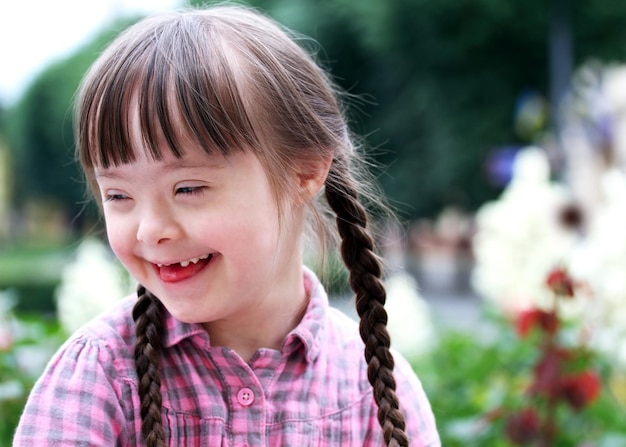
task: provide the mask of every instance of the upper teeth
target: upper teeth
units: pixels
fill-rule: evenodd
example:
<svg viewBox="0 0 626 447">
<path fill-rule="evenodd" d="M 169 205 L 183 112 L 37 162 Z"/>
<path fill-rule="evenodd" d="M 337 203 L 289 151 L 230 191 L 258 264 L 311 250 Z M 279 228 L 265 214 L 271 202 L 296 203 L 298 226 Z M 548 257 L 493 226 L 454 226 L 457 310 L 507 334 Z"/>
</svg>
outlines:
<svg viewBox="0 0 626 447">
<path fill-rule="evenodd" d="M 183 267 L 187 267 L 190 263 L 197 264 L 198 261 L 199 263 L 199 260 L 206 259 L 210 256 L 209 254 L 198 257 L 189 259 L 190 260 L 182 261 L 179 264 Z M 158 267 L 168 266 L 173 264 L 157 264 Z"/>
</svg>

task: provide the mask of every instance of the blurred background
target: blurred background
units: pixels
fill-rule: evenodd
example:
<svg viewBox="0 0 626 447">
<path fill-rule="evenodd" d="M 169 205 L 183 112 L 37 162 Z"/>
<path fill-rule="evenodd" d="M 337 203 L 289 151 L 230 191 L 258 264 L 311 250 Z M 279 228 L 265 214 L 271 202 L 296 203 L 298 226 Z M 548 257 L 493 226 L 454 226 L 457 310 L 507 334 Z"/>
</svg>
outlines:
<svg viewBox="0 0 626 447">
<path fill-rule="evenodd" d="M 445 445 L 483 446 L 538 445 L 626 446 L 626 379 L 626 239 L 624 233 L 626 185 L 623 175 L 626 159 L 626 2 L 619 0 L 576 1 L 572 0 L 259 0 L 246 2 L 321 44 L 317 57 L 343 89 L 354 95 L 349 105 L 352 128 L 366 139 L 379 181 L 400 218 L 398 223 L 378 222 L 384 236 L 381 241 L 390 264 L 388 284 L 390 323 L 396 345 L 412 360 L 433 402 Z M 98 212 L 88 200 L 82 178 L 73 157 L 72 100 L 81 77 L 107 43 L 124 28 L 146 14 L 183 6 L 197 6 L 205 2 L 121 0 L 82 2 L 75 0 L 22 2 L 7 0 L 0 7 L 0 332 L 0 446 L 8 445 L 28 390 L 55 349 L 75 329 L 133 287 L 106 247 Z M 563 436 L 545 444 L 522 443 L 501 409 L 523 407 L 524 388 L 533 380 L 533 362 L 542 355 L 514 334 L 518 316 L 532 308 L 548 311 L 545 280 L 556 267 L 565 269 L 585 295 L 559 315 L 568 329 L 588 334 L 575 342 L 594 352 L 593 366 L 602 380 L 602 392 L 594 405 L 561 421 Z M 341 266 L 328 284 L 335 304 L 354 315 Z"/>
</svg>

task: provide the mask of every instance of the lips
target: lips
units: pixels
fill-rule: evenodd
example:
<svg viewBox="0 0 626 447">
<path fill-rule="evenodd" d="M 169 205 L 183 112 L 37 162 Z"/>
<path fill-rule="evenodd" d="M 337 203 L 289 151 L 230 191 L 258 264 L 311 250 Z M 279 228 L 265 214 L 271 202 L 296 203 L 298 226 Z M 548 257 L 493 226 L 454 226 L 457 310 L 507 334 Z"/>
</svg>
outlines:
<svg viewBox="0 0 626 447">
<path fill-rule="evenodd" d="M 212 254 L 207 255 L 172 264 L 153 264 L 160 279 L 165 282 L 178 282 L 189 278 L 197 274 L 208 265 L 215 255 Z"/>
</svg>

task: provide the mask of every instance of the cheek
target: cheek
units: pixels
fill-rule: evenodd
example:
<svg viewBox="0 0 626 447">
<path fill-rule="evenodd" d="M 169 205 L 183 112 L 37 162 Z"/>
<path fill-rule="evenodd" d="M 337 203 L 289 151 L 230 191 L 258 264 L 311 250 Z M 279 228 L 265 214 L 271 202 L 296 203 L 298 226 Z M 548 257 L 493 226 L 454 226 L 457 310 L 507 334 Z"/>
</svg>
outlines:
<svg viewBox="0 0 626 447">
<path fill-rule="evenodd" d="M 132 248 L 131 242 L 128 238 L 129 231 L 124 231 L 125 227 L 114 220 L 105 219 L 107 238 L 110 246 L 115 255 L 125 264 L 129 252 Z"/>
<path fill-rule="evenodd" d="M 284 206 L 282 220 L 279 216 L 278 209 L 273 206 L 268 206 L 264 212 L 262 207 L 257 207 L 250 211 L 249 217 L 244 220 L 245 226 L 241 231 L 248 240 L 243 244 L 242 248 L 250 247 L 254 246 L 261 253 L 265 256 L 279 255 L 283 251 L 284 247 L 292 247 L 299 242 L 302 228 L 301 225 L 301 214 L 300 210 L 289 206 Z"/>
<path fill-rule="evenodd" d="M 224 212 L 216 216 L 198 221 L 198 225 L 194 228 L 193 233 L 198 239 L 211 248 L 222 253 L 228 259 L 246 263 L 255 261 L 260 256 L 266 257 L 276 251 L 278 226 L 276 220 L 266 213 L 258 210 L 262 207 L 251 209 L 242 207 Z"/>
</svg>

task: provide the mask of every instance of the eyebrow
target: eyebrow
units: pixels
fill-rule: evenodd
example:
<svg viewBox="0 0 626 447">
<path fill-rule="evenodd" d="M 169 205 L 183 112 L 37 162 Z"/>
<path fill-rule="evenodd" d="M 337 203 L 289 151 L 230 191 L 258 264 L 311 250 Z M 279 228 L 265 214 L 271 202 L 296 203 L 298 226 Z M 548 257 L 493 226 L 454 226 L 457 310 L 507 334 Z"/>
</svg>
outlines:
<svg viewBox="0 0 626 447">
<path fill-rule="evenodd" d="M 95 177 L 96 179 L 100 178 L 104 178 L 117 179 L 121 178 L 122 176 L 115 172 L 114 172 L 109 169 L 104 170 L 100 171 L 96 168 L 94 170 Z"/>
</svg>

